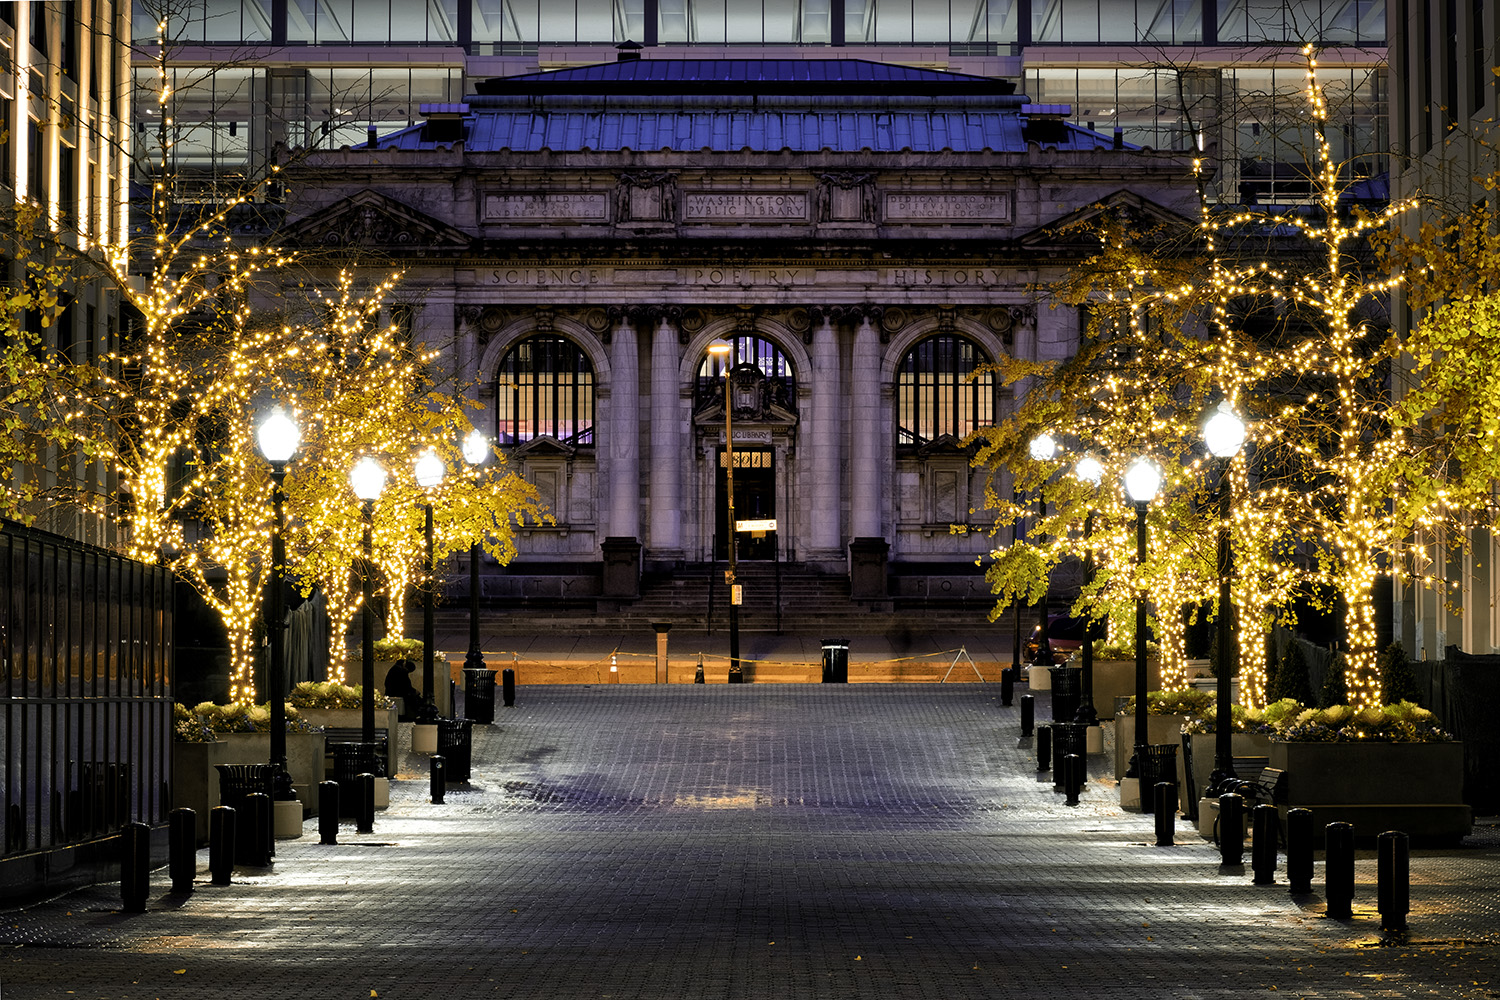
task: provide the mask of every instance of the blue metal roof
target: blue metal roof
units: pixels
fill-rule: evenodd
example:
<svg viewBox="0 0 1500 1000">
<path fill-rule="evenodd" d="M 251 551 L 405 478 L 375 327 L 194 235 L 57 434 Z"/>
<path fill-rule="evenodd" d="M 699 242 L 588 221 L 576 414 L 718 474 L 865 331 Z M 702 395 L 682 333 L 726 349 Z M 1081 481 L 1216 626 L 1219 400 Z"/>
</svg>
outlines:
<svg viewBox="0 0 1500 1000">
<path fill-rule="evenodd" d="M 635 150 L 728 151 L 856 152 L 867 149 L 874 152 L 941 152 L 1023 152 L 1027 147 L 1021 116 L 999 112 L 858 112 L 836 113 L 790 112 L 646 112 L 478 110 L 468 118 L 464 147 L 467 152 L 603 151 Z M 1043 144 L 1060 149 L 1111 149 L 1113 138 L 1068 124 L 1058 141 Z M 450 144 L 422 140 L 420 125 L 380 138 L 380 148 L 415 150 Z"/>
<path fill-rule="evenodd" d="M 1025 152 L 1030 142 L 1065 150 L 1113 148 L 1114 139 L 1062 121 L 1066 105 L 1030 105 L 1003 81 L 858 60 L 662 60 L 635 60 L 487 81 L 492 92 L 469 98 L 463 124 L 464 149 L 469 152 L 659 151 L 854 152 Z M 379 148 L 417 150 L 452 145 L 459 136 L 419 125 L 380 138 Z M 561 79 L 568 86 L 551 92 L 529 89 L 537 81 Z M 622 91 L 625 81 L 663 83 L 663 89 Z M 705 92 L 704 80 L 728 84 L 732 89 Z M 769 94 L 761 81 L 776 80 L 785 86 Z M 831 81 L 850 88 L 841 92 L 823 86 Z M 1047 123 L 1045 128 L 1028 129 L 1028 119 Z"/>
</svg>

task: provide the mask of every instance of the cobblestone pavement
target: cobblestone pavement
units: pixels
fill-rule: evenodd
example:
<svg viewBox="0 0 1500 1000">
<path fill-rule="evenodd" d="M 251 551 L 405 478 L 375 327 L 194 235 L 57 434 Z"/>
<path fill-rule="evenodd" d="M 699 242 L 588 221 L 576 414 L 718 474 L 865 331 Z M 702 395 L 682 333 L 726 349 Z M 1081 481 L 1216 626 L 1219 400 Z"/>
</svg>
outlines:
<svg viewBox="0 0 1500 1000">
<path fill-rule="evenodd" d="M 1374 856 L 1360 853 L 1355 919 L 1325 919 L 1321 899 L 1251 885 L 1248 870 L 1221 871 L 1216 850 L 1181 825 L 1176 848 L 1154 847 L 1150 818 L 1120 812 L 1112 782 L 1091 780 L 1080 806 L 1069 809 L 1018 744 L 1018 709 L 1001 707 L 995 685 L 828 686 L 529 687 L 475 738 L 475 777 L 440 806 L 428 803 L 425 758 L 407 754 L 390 805 L 366 836 L 345 825 L 338 846 L 319 846 L 314 819 L 301 840 L 280 842 L 274 870 L 239 870 L 231 887 L 209 886 L 204 851 L 195 893 L 172 897 L 159 871 L 146 914 L 120 914 L 118 886 L 100 886 L 0 916 L 0 998 L 543 998 L 1142 997 L 1190 1000 L 1272 993 L 1298 997 L 1500 997 L 1500 831 L 1490 819 L 1458 850 L 1413 851 L 1410 932 L 1383 936 L 1374 909 Z"/>
</svg>

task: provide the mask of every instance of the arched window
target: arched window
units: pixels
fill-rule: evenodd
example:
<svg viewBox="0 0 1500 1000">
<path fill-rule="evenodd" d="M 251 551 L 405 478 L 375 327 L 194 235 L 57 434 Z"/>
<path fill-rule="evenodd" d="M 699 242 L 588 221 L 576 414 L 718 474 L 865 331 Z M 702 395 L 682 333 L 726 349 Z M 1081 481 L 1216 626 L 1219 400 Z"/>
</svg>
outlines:
<svg viewBox="0 0 1500 1000">
<path fill-rule="evenodd" d="M 502 445 L 516 445 L 540 436 L 552 436 L 562 442 L 576 446 L 593 444 L 594 414 L 594 372 L 586 355 L 575 343 L 560 336 L 547 334 L 534 336 L 519 342 L 502 358 L 498 373 L 497 410 L 497 442 Z"/>
<path fill-rule="evenodd" d="M 906 354 L 900 365 L 897 382 L 899 416 L 898 445 L 923 445 L 947 433 L 961 438 L 978 428 L 994 422 L 994 377 L 988 372 L 971 379 L 967 378 L 980 365 L 988 361 L 982 350 L 970 341 L 950 333 L 922 340 Z"/>
<path fill-rule="evenodd" d="M 795 373 L 790 360 L 773 341 L 760 336 L 739 334 L 728 338 L 732 351 L 726 356 L 705 353 L 698 373 L 695 410 L 722 400 L 724 392 L 723 379 L 725 368 L 746 365 L 754 366 L 760 370 L 767 382 L 768 401 L 792 411 L 796 411 L 796 390 Z"/>
</svg>

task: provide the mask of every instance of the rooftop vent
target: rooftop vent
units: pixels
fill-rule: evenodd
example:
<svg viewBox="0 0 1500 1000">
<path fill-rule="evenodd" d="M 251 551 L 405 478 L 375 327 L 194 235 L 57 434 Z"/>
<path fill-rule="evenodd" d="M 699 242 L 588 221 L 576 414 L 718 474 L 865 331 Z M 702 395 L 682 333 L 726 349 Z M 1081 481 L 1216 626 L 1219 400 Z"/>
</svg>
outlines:
<svg viewBox="0 0 1500 1000">
<path fill-rule="evenodd" d="M 1023 122 L 1022 135 L 1024 140 L 1040 144 L 1065 142 L 1069 134 L 1064 118 L 1073 112 L 1071 106 L 1066 104 L 1022 104 L 1021 111 Z"/>
<path fill-rule="evenodd" d="M 617 52 L 617 62 L 639 61 L 642 57 L 641 50 L 645 47 L 641 44 L 628 39 L 616 46 Z"/>
</svg>

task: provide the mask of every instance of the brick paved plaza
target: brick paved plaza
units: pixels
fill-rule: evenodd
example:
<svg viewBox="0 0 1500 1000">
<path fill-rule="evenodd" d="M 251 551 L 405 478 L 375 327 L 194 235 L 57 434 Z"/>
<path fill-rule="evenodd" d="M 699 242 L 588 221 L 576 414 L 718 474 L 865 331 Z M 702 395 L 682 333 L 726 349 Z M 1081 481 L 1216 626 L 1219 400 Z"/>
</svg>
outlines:
<svg viewBox="0 0 1500 1000">
<path fill-rule="evenodd" d="M 1150 818 L 1120 812 L 1113 782 L 1091 781 L 1080 806 L 1068 809 L 1018 739 L 1018 709 L 1001 707 L 997 684 L 529 687 L 476 736 L 474 781 L 430 805 L 425 758 L 409 755 L 372 835 L 342 828 L 339 847 L 319 846 L 314 818 L 300 840 L 279 842 L 274 870 L 241 869 L 230 887 L 209 886 L 203 851 L 197 890 L 188 898 L 169 895 L 165 870 L 155 875 L 148 913 L 120 914 L 118 885 L 102 886 L 1 915 L 0 998 L 548 998 L 1133 997 L 1208 998 L 1272 993 L 1298 997 L 1500 997 L 1500 830 L 1490 818 L 1457 850 L 1413 851 L 1410 930 L 1404 938 L 1378 931 L 1373 855 L 1361 851 L 1353 921 L 1324 919 L 1321 895 L 1293 898 L 1285 886 L 1252 887 L 1248 870 L 1221 871 L 1217 851 L 1182 823 L 1176 848 L 1154 848 Z"/>
</svg>

